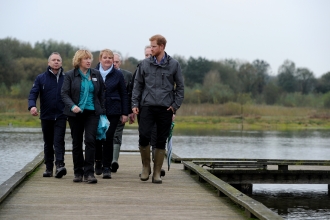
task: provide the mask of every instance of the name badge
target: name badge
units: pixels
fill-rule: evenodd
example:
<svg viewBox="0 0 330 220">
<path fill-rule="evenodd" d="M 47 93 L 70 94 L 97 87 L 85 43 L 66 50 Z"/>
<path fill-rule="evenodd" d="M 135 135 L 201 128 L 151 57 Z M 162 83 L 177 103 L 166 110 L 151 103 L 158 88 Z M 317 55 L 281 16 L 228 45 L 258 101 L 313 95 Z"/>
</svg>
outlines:
<svg viewBox="0 0 330 220">
<path fill-rule="evenodd" d="M 92 81 L 97 81 L 97 78 L 92 78 Z"/>
</svg>

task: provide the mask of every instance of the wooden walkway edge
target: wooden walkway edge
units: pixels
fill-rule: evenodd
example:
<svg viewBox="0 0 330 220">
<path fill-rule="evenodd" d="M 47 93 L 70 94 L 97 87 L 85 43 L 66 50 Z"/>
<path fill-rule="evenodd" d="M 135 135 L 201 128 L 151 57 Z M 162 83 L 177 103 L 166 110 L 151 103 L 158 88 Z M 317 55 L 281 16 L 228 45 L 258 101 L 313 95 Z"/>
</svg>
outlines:
<svg viewBox="0 0 330 220">
<path fill-rule="evenodd" d="M 119 160 L 120 166 L 117 173 L 112 173 L 112 179 L 102 179 L 102 176 L 97 176 L 98 184 L 76 183 L 72 182 L 73 176 L 72 154 L 65 154 L 65 161 L 68 174 L 61 179 L 41 177 L 45 168 L 43 164 L 43 153 L 41 153 L 28 165 L 0 186 L 1 195 L 0 206 L 0 219 L 231 219 L 247 219 L 244 211 L 227 197 L 219 197 L 216 190 L 210 185 L 201 183 L 194 176 L 190 176 L 181 163 L 172 163 L 170 171 L 167 171 L 166 159 L 163 166 L 166 171 L 166 175 L 163 179 L 163 184 L 151 184 L 151 175 L 149 180 L 144 182 L 140 180 L 138 175 L 141 171 L 141 159 L 138 153 L 121 153 Z"/>
<path fill-rule="evenodd" d="M 35 158 L 22 169 L 14 174 L 14 175 L 0 185 L 0 205 L 4 200 L 20 183 L 24 181 L 26 177 L 27 177 L 38 167 L 43 163 L 44 159 L 44 153 L 40 152 Z"/>
<path fill-rule="evenodd" d="M 185 169 L 189 169 L 191 174 L 197 174 L 200 182 L 207 182 L 217 189 L 219 196 L 226 196 L 230 198 L 230 199 L 244 208 L 246 213 L 248 217 L 251 217 L 266 220 L 284 219 L 261 203 L 244 194 L 229 184 L 223 181 L 203 168 L 199 166 L 192 162 L 183 161 Z"/>
</svg>

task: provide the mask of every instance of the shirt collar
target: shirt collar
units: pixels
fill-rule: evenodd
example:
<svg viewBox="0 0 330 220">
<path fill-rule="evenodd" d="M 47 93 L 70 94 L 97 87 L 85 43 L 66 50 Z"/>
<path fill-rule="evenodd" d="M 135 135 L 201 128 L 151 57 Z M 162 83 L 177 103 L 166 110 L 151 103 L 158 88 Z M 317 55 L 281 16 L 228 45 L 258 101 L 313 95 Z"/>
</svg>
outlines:
<svg viewBox="0 0 330 220">
<path fill-rule="evenodd" d="M 164 53 L 164 55 L 160 62 L 158 63 L 157 59 L 154 55 L 153 58 L 155 63 L 159 65 L 161 65 L 165 63 L 166 57 L 166 53 Z"/>
</svg>

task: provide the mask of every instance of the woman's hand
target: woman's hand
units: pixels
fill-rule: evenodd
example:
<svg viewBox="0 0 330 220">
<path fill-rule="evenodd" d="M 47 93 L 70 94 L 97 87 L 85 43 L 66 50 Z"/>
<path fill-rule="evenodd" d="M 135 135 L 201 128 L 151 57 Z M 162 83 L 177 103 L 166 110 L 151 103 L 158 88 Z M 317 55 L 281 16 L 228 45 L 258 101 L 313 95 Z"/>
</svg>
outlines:
<svg viewBox="0 0 330 220">
<path fill-rule="evenodd" d="M 121 119 L 122 117 L 122 124 L 125 124 L 127 122 L 128 118 L 126 115 L 122 115 Z"/>
<path fill-rule="evenodd" d="M 72 110 L 73 113 L 77 113 L 81 112 L 81 109 L 77 106 L 75 106 Z"/>
</svg>

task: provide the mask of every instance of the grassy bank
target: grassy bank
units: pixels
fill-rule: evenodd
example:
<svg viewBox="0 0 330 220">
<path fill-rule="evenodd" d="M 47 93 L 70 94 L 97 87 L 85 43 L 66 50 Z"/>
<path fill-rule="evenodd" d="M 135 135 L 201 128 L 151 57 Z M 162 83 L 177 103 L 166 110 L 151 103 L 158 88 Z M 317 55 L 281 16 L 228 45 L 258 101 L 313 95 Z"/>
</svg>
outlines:
<svg viewBox="0 0 330 220">
<path fill-rule="evenodd" d="M 301 108 L 294 108 L 277 106 L 255 105 L 242 105 L 235 103 L 227 103 L 222 105 L 204 104 L 197 105 L 187 104 L 183 104 L 179 111 L 177 112 L 175 129 L 179 129 L 228 130 L 288 130 L 311 129 L 330 129 L 330 114 L 327 109 Z M 27 100 L 16 99 L 2 99 L 0 102 L 0 126 L 6 126 L 10 125 L 14 127 L 40 127 L 40 121 L 38 117 L 31 116 L 27 109 Z M 138 124 L 127 125 L 127 127 L 136 128 Z"/>
</svg>

